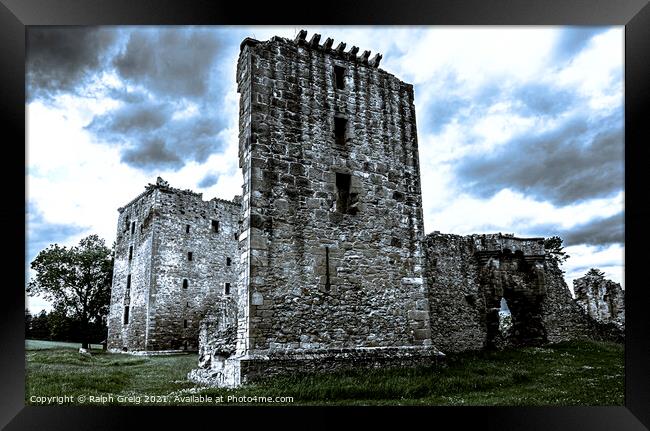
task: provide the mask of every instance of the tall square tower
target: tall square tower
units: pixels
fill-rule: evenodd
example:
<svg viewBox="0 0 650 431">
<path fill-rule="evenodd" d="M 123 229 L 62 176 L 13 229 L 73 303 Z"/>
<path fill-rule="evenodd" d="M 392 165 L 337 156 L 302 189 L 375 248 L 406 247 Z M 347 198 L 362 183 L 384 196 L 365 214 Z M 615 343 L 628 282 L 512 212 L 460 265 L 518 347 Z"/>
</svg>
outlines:
<svg viewBox="0 0 650 431">
<path fill-rule="evenodd" d="M 243 196 L 243 224 L 240 239 L 240 265 L 237 355 L 251 359 L 311 355 L 331 355 L 350 350 L 356 354 L 417 347 L 432 352 L 427 288 L 423 275 L 424 260 L 421 191 L 413 87 L 378 67 L 381 56 L 364 51 L 359 57 L 357 46 L 345 51 L 345 42 L 334 47 L 331 38 L 321 44 L 317 33 L 308 42 L 302 30 L 294 41 L 278 37 L 262 42 L 248 38 L 242 42 L 237 71 L 240 112 L 239 157 L 244 179 Z M 268 375 L 273 367 L 267 362 L 264 372 Z"/>
</svg>

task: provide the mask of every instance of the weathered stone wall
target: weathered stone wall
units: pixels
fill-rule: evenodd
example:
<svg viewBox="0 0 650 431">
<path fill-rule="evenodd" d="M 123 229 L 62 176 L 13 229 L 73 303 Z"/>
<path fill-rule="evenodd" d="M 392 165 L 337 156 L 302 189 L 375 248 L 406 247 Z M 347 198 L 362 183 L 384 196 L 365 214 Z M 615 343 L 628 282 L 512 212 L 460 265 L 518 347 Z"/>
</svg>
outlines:
<svg viewBox="0 0 650 431">
<path fill-rule="evenodd" d="M 152 273 L 152 243 L 153 235 L 152 222 L 154 215 L 155 190 L 149 187 L 145 192 L 124 207 L 119 209 L 115 250 L 114 266 L 109 314 L 108 319 L 108 348 L 113 351 L 132 350 L 145 350 L 146 346 L 148 330 L 148 311 L 149 295 Z M 124 323 L 125 311 L 128 305 L 128 323 Z M 130 277 L 130 289 L 126 288 Z"/>
<path fill-rule="evenodd" d="M 475 249 L 471 237 L 433 233 L 426 236 L 427 266 L 427 280 L 429 288 L 429 302 L 431 306 L 431 320 L 432 340 L 435 346 L 444 352 L 456 352 L 466 350 L 478 350 L 484 347 L 487 339 L 486 302 L 480 285 L 478 260 L 474 257 Z"/>
<path fill-rule="evenodd" d="M 127 217 L 136 227 L 118 236 L 112 297 L 109 343 L 113 349 L 158 351 L 163 350 L 198 350 L 199 321 L 206 315 L 209 306 L 224 297 L 237 295 L 238 257 L 237 239 L 240 213 L 239 203 L 214 199 L 203 202 L 201 194 L 169 187 L 164 181 L 160 180 L 156 185 L 150 185 L 144 195 L 137 198 L 121 211 L 119 225 L 123 226 Z M 125 294 L 126 273 L 131 270 L 131 303 L 129 323 L 119 325 L 119 306 Z M 128 256 L 130 246 L 134 246 L 134 258 L 129 263 Z"/>
<path fill-rule="evenodd" d="M 435 232 L 426 236 L 427 258 L 427 275 L 431 307 L 433 343 L 444 352 L 474 350 L 510 343 L 537 344 L 581 338 L 620 340 L 621 335 L 609 328 L 599 324 L 585 314 L 572 298 L 556 259 L 545 253 L 542 238 L 519 239 L 509 235 L 472 235 L 466 236 L 442 234 Z M 499 313 L 501 298 L 505 298 L 512 315 L 512 325 L 505 340 L 499 330 Z"/>
<path fill-rule="evenodd" d="M 239 346 L 247 346 L 246 351 L 268 351 L 421 345 L 430 344 L 429 308 L 423 276 L 424 257 L 420 181 L 412 86 L 375 67 L 352 51 L 346 52 L 318 44 L 318 40 L 296 42 L 276 37 L 266 42 L 244 41 L 238 65 L 237 79 L 240 96 L 240 162 L 244 175 L 244 212 L 242 240 L 243 289 L 242 309 Z M 343 68 L 342 89 L 337 88 L 334 66 Z"/>
<path fill-rule="evenodd" d="M 222 297 L 211 303 L 208 307 L 206 315 L 200 322 L 199 335 L 199 367 L 204 368 L 211 368 L 213 361 L 221 361 L 235 354 L 236 346 L 237 322 L 237 311 L 236 300 L 232 297 Z"/>
<path fill-rule="evenodd" d="M 603 323 L 612 323 L 624 330 L 625 326 L 625 299 L 624 292 L 620 285 L 610 280 L 605 279 L 603 273 L 596 270 L 591 270 L 584 276 L 573 281 L 574 291 L 576 297 L 576 301 L 588 314 L 596 320 Z"/>
<path fill-rule="evenodd" d="M 278 351 L 269 356 L 258 357 L 254 355 L 233 359 L 226 359 L 222 365 L 192 370 L 188 377 L 193 381 L 207 385 L 230 386 L 237 386 L 244 384 L 257 383 L 278 376 L 286 376 L 296 373 L 304 374 L 333 372 L 354 368 L 401 368 L 419 366 L 434 366 L 440 364 L 444 359 L 437 350 L 423 346 L 412 346 L 408 347 L 382 347 L 304 350 L 300 352 Z"/>
</svg>

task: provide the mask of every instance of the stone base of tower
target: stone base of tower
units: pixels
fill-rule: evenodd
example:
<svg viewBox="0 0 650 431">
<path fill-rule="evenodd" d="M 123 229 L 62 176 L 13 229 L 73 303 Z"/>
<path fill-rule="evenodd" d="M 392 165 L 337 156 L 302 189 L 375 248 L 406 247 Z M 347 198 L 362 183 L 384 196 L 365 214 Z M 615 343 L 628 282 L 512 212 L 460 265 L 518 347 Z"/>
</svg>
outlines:
<svg viewBox="0 0 650 431">
<path fill-rule="evenodd" d="M 385 347 L 351 348 L 295 352 L 291 351 L 266 354 L 251 354 L 243 356 L 226 358 L 220 361 L 213 361 L 211 367 L 192 370 L 188 375 L 189 380 L 208 386 L 227 387 L 234 387 L 262 381 L 272 377 L 302 373 L 334 372 L 345 369 L 368 368 L 403 368 L 438 365 L 444 358 L 444 354 L 432 346 L 413 346 L 411 347 Z"/>
</svg>

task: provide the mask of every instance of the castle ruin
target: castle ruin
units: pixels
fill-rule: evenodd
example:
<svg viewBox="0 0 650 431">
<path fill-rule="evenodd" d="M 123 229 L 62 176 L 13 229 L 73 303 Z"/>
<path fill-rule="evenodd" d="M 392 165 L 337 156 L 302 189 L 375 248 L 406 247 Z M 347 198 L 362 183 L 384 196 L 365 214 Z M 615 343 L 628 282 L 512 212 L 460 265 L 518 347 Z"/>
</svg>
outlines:
<svg viewBox="0 0 650 431">
<path fill-rule="evenodd" d="M 234 386 L 293 371 L 323 371 L 349 366 L 405 366 L 434 363 L 447 352 L 497 347 L 507 342 L 530 345 L 582 337 L 597 337 L 604 331 L 573 300 L 555 259 L 544 248 L 544 238 L 520 238 L 502 234 L 465 236 L 424 233 L 413 87 L 378 67 L 382 56 L 339 44 L 315 34 L 308 41 L 304 30 L 293 41 L 278 36 L 264 42 L 248 38 L 242 42 L 237 67 L 239 103 L 239 163 L 244 179 L 242 195 L 232 202 L 215 199 L 205 203 L 199 194 L 173 189 L 160 180 L 120 211 L 109 327 L 109 349 L 130 351 L 199 350 L 199 367 L 189 374 L 192 380 L 223 386 Z M 499 309 L 505 299 L 513 317 L 509 335 L 499 331 Z"/>
</svg>

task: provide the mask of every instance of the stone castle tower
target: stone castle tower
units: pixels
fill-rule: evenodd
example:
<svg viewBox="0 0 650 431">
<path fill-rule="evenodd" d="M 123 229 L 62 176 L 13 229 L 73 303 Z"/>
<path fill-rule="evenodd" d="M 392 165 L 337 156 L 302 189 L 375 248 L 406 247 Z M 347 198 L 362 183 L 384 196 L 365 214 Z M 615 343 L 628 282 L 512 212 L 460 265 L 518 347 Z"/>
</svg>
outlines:
<svg viewBox="0 0 650 431">
<path fill-rule="evenodd" d="M 237 73 L 240 108 L 239 158 L 244 180 L 242 206 L 243 215 L 240 241 L 241 269 L 238 298 L 236 353 L 220 365 L 213 363 L 225 385 L 232 385 L 291 369 L 293 364 L 332 364 L 349 361 L 395 363 L 424 358 L 432 360 L 440 353 L 432 346 L 426 281 L 424 277 L 425 252 L 418 151 L 412 87 L 379 68 L 380 54 L 370 59 L 368 50 L 357 56 L 358 48 L 341 43 L 335 48 L 330 38 L 321 43 L 319 34 L 307 41 L 302 30 L 294 41 L 278 37 L 265 42 L 249 39 L 242 41 Z"/>
<path fill-rule="evenodd" d="M 368 51 L 357 58 L 355 46 L 346 53 L 344 43 L 333 49 L 331 38 L 321 45 L 317 34 L 307 42 L 302 31 L 295 42 L 277 37 L 263 43 L 248 38 L 242 44 L 237 73 L 238 91 L 240 95 L 240 161 L 244 179 L 241 260 L 243 267 L 240 320 L 238 352 L 292 349 L 431 345 L 426 290 L 423 279 L 424 260 L 420 176 L 412 86 L 378 68 L 379 55 L 368 61 Z"/>
<path fill-rule="evenodd" d="M 201 194 L 175 189 L 159 178 L 157 184 L 150 184 L 143 193 L 119 210 L 112 292 L 108 323 L 108 348 L 112 351 L 148 351 L 197 350 L 199 322 L 221 298 L 235 295 L 238 270 L 237 232 L 240 213 L 240 203 L 214 199 L 203 202 Z"/>
<path fill-rule="evenodd" d="M 235 386 L 279 374 L 301 371 L 325 371 L 348 366 L 405 366 L 434 363 L 445 352 L 494 348 L 506 342 L 536 344 L 588 337 L 611 338 L 613 333 L 588 316 L 572 298 L 556 259 L 544 248 L 544 238 L 518 238 L 511 234 L 452 235 L 435 232 L 424 235 L 420 174 L 413 87 L 378 67 L 382 57 L 339 43 L 335 48 L 331 38 L 321 43 L 318 33 L 307 40 L 304 30 L 293 40 L 276 37 L 264 42 L 248 38 L 241 43 L 236 76 L 239 95 L 239 164 L 243 174 L 243 195 L 232 202 L 214 199 L 204 203 L 200 194 L 172 188 L 162 179 L 120 210 L 109 326 L 110 350 L 149 351 L 199 349 L 199 363 L 189 379 L 219 386 Z M 506 301 L 512 313 L 511 334 L 500 334 L 500 304 Z"/>
</svg>

